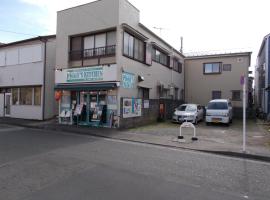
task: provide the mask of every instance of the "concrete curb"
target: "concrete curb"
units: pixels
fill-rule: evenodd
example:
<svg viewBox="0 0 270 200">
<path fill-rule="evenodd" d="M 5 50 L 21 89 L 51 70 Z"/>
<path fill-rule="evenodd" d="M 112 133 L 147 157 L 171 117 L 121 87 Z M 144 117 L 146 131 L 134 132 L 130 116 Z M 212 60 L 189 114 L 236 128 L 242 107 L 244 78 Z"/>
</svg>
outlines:
<svg viewBox="0 0 270 200">
<path fill-rule="evenodd" d="M 86 132 L 78 130 L 75 133 L 73 129 L 69 129 L 58 127 L 39 126 L 15 123 L 4 123 L 8 125 L 13 125 L 27 128 L 45 130 L 59 131 L 72 133 L 75 134 L 87 135 L 95 137 L 111 139 L 113 139 L 121 141 L 133 142 L 143 144 L 147 144 L 151 145 L 164 147 L 168 148 L 179 149 L 195 151 L 201 152 L 208 153 L 225 156 L 239 158 L 253 160 L 259 161 L 268 162 L 270 163 L 270 157 L 266 156 L 252 154 L 236 152 L 224 151 L 214 151 L 210 150 L 196 149 L 184 147 L 180 147 L 175 145 L 172 145 L 157 143 L 152 142 L 129 139 L 118 137 L 114 137 L 102 135 L 91 132 Z"/>
</svg>

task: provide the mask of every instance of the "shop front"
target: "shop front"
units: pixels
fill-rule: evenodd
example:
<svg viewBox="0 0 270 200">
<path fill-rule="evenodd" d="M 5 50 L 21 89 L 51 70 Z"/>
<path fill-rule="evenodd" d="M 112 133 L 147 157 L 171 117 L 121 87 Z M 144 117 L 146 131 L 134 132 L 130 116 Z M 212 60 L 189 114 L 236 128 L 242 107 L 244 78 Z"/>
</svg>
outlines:
<svg viewBox="0 0 270 200">
<path fill-rule="evenodd" d="M 59 123 L 65 124 L 83 125 L 101 127 L 113 127 L 118 124 L 117 119 L 118 104 L 117 95 L 119 84 L 116 80 L 112 81 L 113 72 L 117 72 L 115 66 L 106 67 L 102 66 L 100 67 L 91 67 L 71 69 L 67 69 L 56 73 L 55 97 L 59 104 Z"/>
</svg>

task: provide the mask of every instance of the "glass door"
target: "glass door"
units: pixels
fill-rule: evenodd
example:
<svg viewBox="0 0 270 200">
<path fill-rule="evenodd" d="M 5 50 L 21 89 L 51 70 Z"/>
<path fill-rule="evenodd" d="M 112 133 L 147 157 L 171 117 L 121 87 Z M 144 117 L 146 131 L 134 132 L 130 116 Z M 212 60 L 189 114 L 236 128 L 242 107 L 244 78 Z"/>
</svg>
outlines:
<svg viewBox="0 0 270 200">
<path fill-rule="evenodd" d="M 8 117 L 10 116 L 11 112 L 11 93 L 5 93 L 5 116 Z"/>
</svg>

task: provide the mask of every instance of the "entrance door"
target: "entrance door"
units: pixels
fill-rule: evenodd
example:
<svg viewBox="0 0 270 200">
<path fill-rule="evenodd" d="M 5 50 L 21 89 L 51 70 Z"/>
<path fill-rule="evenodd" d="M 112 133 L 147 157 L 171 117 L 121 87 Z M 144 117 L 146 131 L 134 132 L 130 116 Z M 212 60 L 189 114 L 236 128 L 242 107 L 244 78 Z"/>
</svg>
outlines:
<svg viewBox="0 0 270 200">
<path fill-rule="evenodd" d="M 4 93 L 0 93 L 0 117 L 4 117 L 4 100 L 5 102 L 4 97 Z"/>
<path fill-rule="evenodd" d="M 10 116 L 11 110 L 11 93 L 6 93 L 5 96 L 5 116 L 8 117 Z"/>
</svg>

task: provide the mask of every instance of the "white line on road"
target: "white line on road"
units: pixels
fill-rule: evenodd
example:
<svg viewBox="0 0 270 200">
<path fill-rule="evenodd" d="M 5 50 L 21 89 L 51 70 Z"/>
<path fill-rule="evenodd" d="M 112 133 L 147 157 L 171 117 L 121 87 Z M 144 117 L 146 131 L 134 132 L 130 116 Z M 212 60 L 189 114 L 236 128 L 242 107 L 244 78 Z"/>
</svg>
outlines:
<svg viewBox="0 0 270 200">
<path fill-rule="evenodd" d="M 0 129 L 0 132 L 8 132 L 22 130 L 26 128 L 20 127 L 16 127 L 14 128 L 8 128 Z"/>
</svg>

